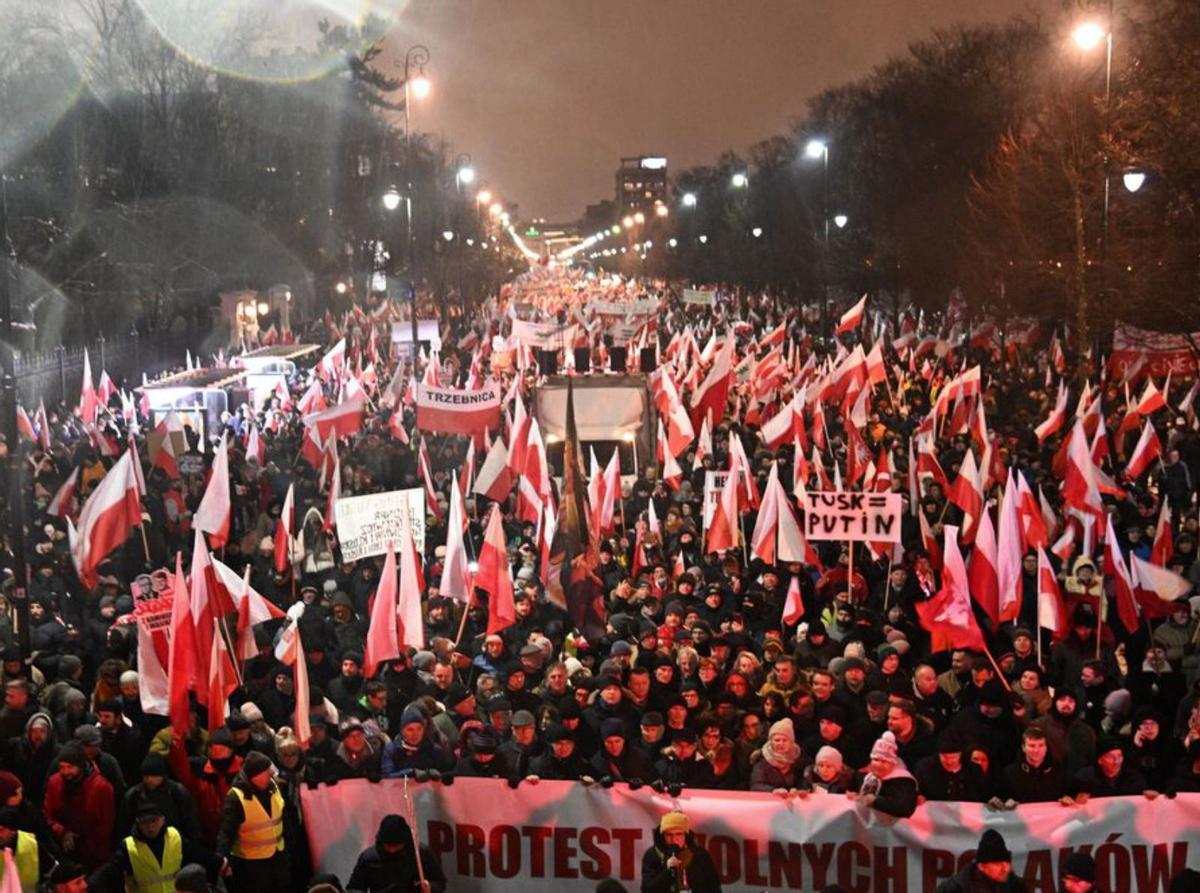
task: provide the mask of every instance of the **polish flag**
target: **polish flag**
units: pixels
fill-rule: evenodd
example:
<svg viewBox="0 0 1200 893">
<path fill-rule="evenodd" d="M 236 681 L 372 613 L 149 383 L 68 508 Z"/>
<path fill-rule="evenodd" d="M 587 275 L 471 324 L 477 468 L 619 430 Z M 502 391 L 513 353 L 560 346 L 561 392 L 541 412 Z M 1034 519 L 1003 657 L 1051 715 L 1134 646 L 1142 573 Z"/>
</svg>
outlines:
<svg viewBox="0 0 1200 893">
<path fill-rule="evenodd" d="M 291 563 L 292 542 L 294 523 L 294 484 L 289 484 L 275 533 L 274 554 L 274 567 L 277 572 L 283 573 Z"/>
<path fill-rule="evenodd" d="M 615 530 L 615 508 L 621 493 L 619 451 L 615 448 L 603 475 L 602 500 L 598 514 L 600 535 L 604 537 Z"/>
<path fill-rule="evenodd" d="M 341 485 L 340 458 L 335 445 L 331 449 L 333 463 L 327 496 L 325 515 L 323 519 L 323 530 L 330 532 L 336 528 L 336 506 L 340 496 Z"/>
<path fill-rule="evenodd" d="M 1150 421 L 1146 419 L 1140 437 L 1126 466 L 1125 471 L 1130 480 L 1136 480 L 1147 470 L 1153 460 L 1163 455 L 1163 447 Z"/>
<path fill-rule="evenodd" d="M 999 508 L 996 565 L 999 614 L 1001 622 L 1010 622 L 1018 616 L 1022 591 L 1022 562 L 1024 553 L 1018 508 L 1018 494 L 1015 475 L 1009 475 Z"/>
<path fill-rule="evenodd" d="M 1066 614 L 1066 609 L 1054 571 L 1043 548 L 1040 545 L 1037 549 L 1038 557 L 1038 624 L 1041 629 L 1051 630 L 1053 639 L 1057 641 L 1066 638 L 1069 620 Z"/>
<path fill-rule="evenodd" d="M 492 444 L 475 479 L 473 491 L 497 502 L 503 501 L 509 494 L 512 484 L 512 474 L 509 467 L 509 451 L 503 439 L 498 437 Z"/>
<path fill-rule="evenodd" d="M 398 596 L 397 564 L 393 545 L 389 543 L 383 568 L 371 605 L 369 625 L 365 641 L 363 673 L 366 678 L 373 678 L 378 666 L 400 655 L 400 642 L 397 622 Z"/>
<path fill-rule="evenodd" d="M 886 366 L 882 354 L 882 348 L 881 343 L 877 341 L 866 357 L 867 381 L 873 389 L 879 385 L 887 383 L 887 377 Z"/>
<path fill-rule="evenodd" d="M 297 620 L 304 613 L 301 608 L 294 620 L 283 630 L 274 652 L 276 659 L 285 665 L 292 665 L 294 675 L 294 698 L 296 706 L 294 712 L 295 732 L 303 749 L 311 738 L 311 730 L 308 706 L 310 693 L 306 657 Z"/>
<path fill-rule="evenodd" d="M 320 380 L 314 379 L 296 405 L 296 409 L 303 415 L 308 415 L 318 413 L 326 409 L 327 405 Z"/>
<path fill-rule="evenodd" d="M 918 518 L 923 547 L 929 556 L 930 563 L 934 570 L 940 571 L 943 566 L 942 548 L 934 534 L 924 511 L 919 511 Z"/>
<path fill-rule="evenodd" d="M 1171 511 L 1164 498 L 1160 511 L 1155 530 L 1155 535 L 1151 550 L 1150 561 L 1161 567 L 1165 567 L 1173 554 L 1174 548 L 1173 536 L 1171 524 Z"/>
<path fill-rule="evenodd" d="M 1131 553 L 1130 557 L 1132 570 L 1139 590 L 1145 594 L 1154 593 L 1164 606 L 1169 606 L 1189 592 L 1192 588 L 1190 582 L 1185 578 L 1165 567 L 1146 561 Z M 1171 607 L 1165 607 L 1168 612 Z M 1147 601 L 1143 600 L 1143 606 Z"/>
<path fill-rule="evenodd" d="M 22 406 L 18 405 L 16 409 L 17 425 L 19 434 L 27 439 L 31 442 L 37 442 L 37 434 L 31 421 L 26 411 Z"/>
<path fill-rule="evenodd" d="M 339 438 L 349 437 L 361 430 L 363 425 L 365 395 L 361 391 L 353 396 L 323 411 L 308 415 L 303 417 L 304 425 L 316 427 L 318 437 L 322 442 L 326 441 L 332 432 Z"/>
<path fill-rule="evenodd" d="M 470 573 L 464 538 L 465 522 L 462 493 L 458 485 L 457 473 L 453 473 L 453 483 L 448 514 L 445 557 L 439 589 L 442 594 L 451 597 L 465 605 L 469 603 L 471 595 Z"/>
<path fill-rule="evenodd" d="M 693 427 L 703 420 L 707 420 L 712 424 L 724 418 L 725 414 L 729 388 L 733 377 L 735 339 L 732 333 L 728 333 L 706 377 L 697 390 L 693 393 L 690 404 Z"/>
<path fill-rule="evenodd" d="M 1043 442 L 1061 429 L 1066 419 L 1068 391 L 1064 383 L 1060 381 L 1055 404 L 1047 419 L 1034 429 L 1039 443 Z"/>
<path fill-rule="evenodd" d="M 835 330 L 835 334 L 839 335 L 853 331 L 858 328 L 863 318 L 867 301 L 867 296 L 865 293 L 860 300 L 840 317 L 838 325 Z"/>
<path fill-rule="evenodd" d="M 509 470 L 515 478 L 524 473 L 529 445 L 529 439 L 534 421 L 525 411 L 523 401 L 516 399 L 513 417 L 510 429 L 510 446 L 507 452 L 507 462 Z"/>
<path fill-rule="evenodd" d="M 693 466 L 692 471 L 703 466 L 703 458 L 714 455 L 711 428 L 708 417 L 706 415 L 702 422 L 700 433 L 697 442 L 697 446 L 694 455 Z"/>
<path fill-rule="evenodd" d="M 161 435 L 157 451 L 152 457 L 151 462 L 152 466 L 162 469 L 167 476 L 175 480 L 181 479 L 175 449 L 174 434 L 178 433 L 183 438 L 184 429 L 178 416 L 172 408 L 155 429 L 155 433 Z"/>
<path fill-rule="evenodd" d="M 738 540 L 738 474 L 736 469 L 731 469 L 727 476 L 716 506 L 706 536 L 705 553 L 717 552 L 736 547 Z"/>
<path fill-rule="evenodd" d="M 144 713 L 165 717 L 169 716 L 169 683 L 167 671 L 155 645 L 155 635 L 140 624 L 136 624 L 137 646 L 137 666 L 139 677 L 139 700 Z M 169 645 L 164 634 L 163 640 L 169 656 Z"/>
<path fill-rule="evenodd" d="M 51 447 L 50 432 L 50 423 L 45 408 L 43 399 L 39 399 L 39 405 L 34 417 L 41 445 L 44 450 L 49 450 Z"/>
<path fill-rule="evenodd" d="M 806 486 L 810 476 L 810 468 L 800 441 L 796 438 L 793 444 L 793 480 L 792 493 L 798 499 L 803 499 L 806 494 Z"/>
<path fill-rule="evenodd" d="M 221 440 L 217 448 L 211 474 L 207 488 L 193 519 L 193 525 L 195 529 L 209 534 L 212 548 L 219 549 L 225 545 L 229 536 L 231 520 L 231 503 L 226 434 L 222 434 Z"/>
<path fill-rule="evenodd" d="M 397 609 L 398 639 L 401 647 L 412 647 L 419 651 L 425 648 L 421 599 L 425 584 L 412 532 L 409 516 L 405 513 L 402 518 L 401 533 L 399 589 Z"/>
<path fill-rule="evenodd" d="M 968 544 L 973 542 L 979 522 L 984 510 L 984 497 L 982 481 L 972 452 L 969 448 L 964 455 L 957 478 L 947 494 L 950 500 L 964 512 L 963 533 L 963 541 Z"/>
<path fill-rule="evenodd" d="M 252 425 L 249 432 L 246 445 L 246 454 L 247 460 L 253 459 L 261 470 L 265 465 L 265 447 L 261 439 L 256 425 Z"/>
<path fill-rule="evenodd" d="M 803 616 L 805 611 L 798 578 L 792 575 L 788 588 L 781 621 L 785 625 L 796 625 Z"/>
<path fill-rule="evenodd" d="M 211 558 L 211 565 L 218 587 L 223 588 L 237 608 L 237 657 L 243 661 L 250 660 L 259 654 L 252 627 L 256 625 L 285 617 L 285 613 L 253 588 L 249 581 L 251 566 L 247 565 L 244 575 L 239 577 L 234 570 L 216 558 Z"/>
<path fill-rule="evenodd" d="M 434 484 L 426 441 L 422 434 L 418 450 L 418 460 L 421 477 L 426 497 L 427 510 L 432 514 L 439 525 L 443 520 L 439 506 L 436 498 L 437 494 Z"/>
<path fill-rule="evenodd" d="M 99 401 L 94 387 L 89 355 L 86 347 L 84 351 L 83 370 L 80 401 L 79 414 L 85 425 L 94 424 L 99 408 Z"/>
<path fill-rule="evenodd" d="M 1062 489 L 1062 493 L 1065 504 L 1100 518 L 1104 512 L 1101 494 L 1098 480 L 1081 420 L 1077 420 L 1071 433 L 1067 454 L 1067 467 Z"/>
<path fill-rule="evenodd" d="M 346 344 L 344 336 L 323 356 L 317 367 L 317 371 L 321 378 L 327 381 L 336 378 L 344 366 L 345 362 Z"/>
<path fill-rule="evenodd" d="M 1133 580 L 1127 563 L 1120 550 L 1110 514 L 1106 519 L 1106 531 L 1103 564 L 1103 574 L 1113 580 L 1118 616 L 1126 630 L 1132 632 L 1137 630 L 1139 619 Z"/>
<path fill-rule="evenodd" d="M 776 344 L 782 344 L 786 335 L 787 323 L 786 320 L 779 324 L 776 328 L 763 337 L 759 342 L 759 347 L 769 347 Z"/>
<path fill-rule="evenodd" d="M 806 560 L 807 546 L 795 514 L 789 502 L 787 495 L 778 479 L 778 468 L 776 463 L 772 463 L 751 540 L 751 550 L 767 564 L 774 564 L 777 559 L 784 562 L 802 562 Z"/>
<path fill-rule="evenodd" d="M 1168 408 L 1166 400 L 1163 395 L 1157 388 L 1152 379 L 1148 377 L 1142 394 L 1139 398 L 1136 408 L 1137 413 L 1144 417 L 1162 409 Z"/>
<path fill-rule="evenodd" d="M 1049 541 L 1049 531 L 1038 503 L 1022 473 L 1017 472 L 1017 507 L 1020 523 L 1023 552 L 1035 547 L 1046 546 Z"/>
<path fill-rule="evenodd" d="M 210 734 L 223 725 L 229 713 L 228 698 L 240 685 L 237 672 L 219 629 L 214 618 L 208 675 L 207 702 L 208 730 Z"/>
<path fill-rule="evenodd" d="M 77 465 L 71 473 L 57 490 L 46 510 L 47 515 L 64 519 L 70 516 L 73 512 L 77 491 L 78 474 L 79 470 Z"/>
<path fill-rule="evenodd" d="M 102 370 L 98 385 L 96 392 L 96 397 L 100 406 L 106 408 L 112 396 L 117 393 L 117 388 L 109 376 L 106 370 Z"/>
<path fill-rule="evenodd" d="M 983 636 L 971 608 L 968 577 L 958 544 L 958 528 L 948 524 L 944 529 L 944 566 L 942 587 L 932 598 L 914 603 L 921 625 L 931 633 L 931 648 L 933 652 L 966 648 L 983 651 L 985 647 Z"/>
<path fill-rule="evenodd" d="M 168 714 L 173 729 L 181 735 L 187 734 L 189 727 L 189 702 L 188 693 L 195 683 L 197 674 L 195 629 L 190 606 L 190 599 L 182 568 L 182 552 L 177 552 L 176 569 L 173 579 L 173 595 L 168 665 Z"/>
<path fill-rule="evenodd" d="M 478 561 L 478 571 L 474 583 L 475 587 L 488 593 L 488 623 L 486 631 L 488 635 L 502 631 L 515 623 L 514 592 L 501 515 L 498 506 L 494 506 L 490 515 Z"/>
<path fill-rule="evenodd" d="M 323 467 L 325 459 L 325 447 L 321 440 L 316 426 L 309 426 L 305 428 L 300 455 L 315 470 L 319 470 Z"/>
<path fill-rule="evenodd" d="M 130 528 L 139 525 L 142 521 L 137 479 L 132 464 L 132 454 L 126 451 L 108 472 L 86 502 L 79 516 L 77 529 L 72 525 L 67 528 L 71 538 L 70 549 L 81 582 L 90 590 L 98 583 L 96 567 L 116 548 L 126 540 Z"/>
<path fill-rule="evenodd" d="M 460 493 L 464 498 L 472 489 L 476 467 L 475 447 L 475 438 L 471 438 L 468 443 L 468 447 L 466 455 L 463 462 L 463 475 L 459 484 Z"/>
<path fill-rule="evenodd" d="M 968 577 L 971 594 L 982 608 L 991 621 L 993 630 L 998 628 L 1000 621 L 997 540 L 990 513 L 985 509 L 980 517 L 973 550 L 969 560 Z"/>
</svg>

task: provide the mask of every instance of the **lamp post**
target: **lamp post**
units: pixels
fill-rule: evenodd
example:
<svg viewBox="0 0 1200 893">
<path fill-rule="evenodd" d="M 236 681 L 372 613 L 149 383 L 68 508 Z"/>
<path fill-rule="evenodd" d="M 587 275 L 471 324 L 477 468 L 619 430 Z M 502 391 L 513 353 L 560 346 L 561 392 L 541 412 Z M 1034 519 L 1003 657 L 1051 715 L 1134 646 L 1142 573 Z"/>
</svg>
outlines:
<svg viewBox="0 0 1200 893">
<path fill-rule="evenodd" d="M 4 175 L 0 170 L 0 334 L 3 340 L 0 350 L 3 356 L 2 381 L 0 385 L 0 431 L 4 436 L 7 448 L 4 460 L 4 488 L 7 512 L 8 545 L 13 557 L 14 588 L 8 597 L 16 613 L 17 638 L 22 658 L 27 659 L 30 654 L 30 639 L 25 552 L 20 446 L 17 418 L 18 401 L 16 371 L 16 351 L 14 345 L 12 299 L 13 277 L 16 271 L 16 254 L 8 229 L 7 191 Z"/>
<path fill-rule="evenodd" d="M 403 63 L 403 78 L 405 97 L 403 117 L 405 148 L 404 170 L 406 187 L 404 199 L 406 207 L 407 227 L 406 262 L 408 269 L 411 313 L 412 363 L 415 376 L 418 335 L 417 306 L 415 283 L 415 239 L 412 197 L 411 114 L 410 110 L 412 99 L 425 99 L 433 88 L 425 73 L 425 66 L 429 63 L 430 55 L 428 48 L 420 44 L 410 47 L 406 52 Z"/>
<path fill-rule="evenodd" d="M 1102 25 L 1096 22 L 1086 22 L 1078 26 L 1072 33 L 1072 39 L 1082 51 L 1089 52 L 1103 42 L 1105 49 L 1104 101 L 1103 126 L 1103 190 L 1101 235 L 1099 246 L 1101 293 L 1106 289 L 1106 260 L 1109 222 L 1110 186 L 1111 182 L 1108 143 L 1111 136 L 1111 84 L 1113 49 L 1113 31 L 1114 1 L 1109 0 L 1107 25 Z"/>
<path fill-rule="evenodd" d="M 469 187 L 475 182 L 477 174 L 471 162 L 471 156 L 466 153 L 460 153 L 455 160 L 455 180 L 457 196 L 455 216 L 461 237 L 464 227 L 464 187 Z M 464 275 L 465 257 L 465 240 L 460 237 L 458 247 L 458 278 L 460 307 L 465 317 L 467 306 Z"/>
<path fill-rule="evenodd" d="M 823 220 L 822 279 L 821 326 L 823 337 L 829 337 L 828 305 L 829 301 L 829 250 L 830 228 L 829 201 L 829 147 L 826 141 L 819 139 L 810 139 L 805 148 L 806 158 L 822 161 L 823 196 L 822 213 Z"/>
</svg>

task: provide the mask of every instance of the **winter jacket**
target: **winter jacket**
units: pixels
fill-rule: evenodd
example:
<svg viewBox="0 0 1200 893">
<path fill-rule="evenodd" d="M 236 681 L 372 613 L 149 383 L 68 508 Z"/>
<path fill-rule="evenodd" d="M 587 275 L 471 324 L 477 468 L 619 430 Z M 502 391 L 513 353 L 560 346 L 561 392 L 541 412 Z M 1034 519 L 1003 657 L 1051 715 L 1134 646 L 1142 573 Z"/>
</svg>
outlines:
<svg viewBox="0 0 1200 893">
<path fill-rule="evenodd" d="M 721 883 L 714 864 L 707 850 L 697 844 L 691 831 L 687 835 L 685 845 L 677 855 L 683 864 L 679 870 L 667 867 L 666 863 L 671 854 L 668 849 L 659 830 L 655 829 L 653 833 L 653 845 L 643 854 L 641 893 L 680 893 L 684 888 L 696 893 L 721 893 Z"/>
<path fill-rule="evenodd" d="M 976 871 L 974 862 L 954 877 L 942 882 L 936 889 L 936 893 L 1024 893 L 1027 889 L 1024 883 L 1015 872 L 1011 872 L 1006 880 L 1002 882 L 995 882 Z"/>
<path fill-rule="evenodd" d="M 66 854 L 89 870 L 95 870 L 106 862 L 113 841 L 116 813 L 116 802 L 112 786 L 97 769 L 94 763 L 89 763 L 77 784 L 68 784 L 60 772 L 55 772 L 47 782 L 44 804 L 45 817 L 51 833 L 60 843 L 65 832 L 71 832 L 79 837 L 74 850 Z"/>
<path fill-rule="evenodd" d="M 1047 757 L 1038 768 L 1031 767 L 1024 758 L 1006 767 L 1001 773 L 998 794 L 1002 799 L 1011 799 L 1019 803 L 1054 802 L 1064 795 L 1066 787 L 1066 776 L 1060 765 Z"/>
<path fill-rule="evenodd" d="M 394 855 L 383 851 L 377 840 L 375 845 L 368 848 L 359 855 L 347 883 L 348 893 L 411 893 L 420 889 L 420 878 L 411 846 L 406 846 Z M 431 893 L 444 893 L 447 883 L 440 862 L 428 846 L 423 843 L 420 847 L 420 859 L 425 879 L 430 885 Z"/>
<path fill-rule="evenodd" d="M 195 802 L 205 843 L 211 846 L 215 840 L 220 823 L 222 807 L 235 778 L 240 771 L 242 762 L 240 757 L 234 756 L 230 765 L 223 770 L 218 769 L 208 760 L 197 760 L 200 768 L 194 769 L 192 763 L 185 754 L 182 743 L 175 743 L 168 754 L 168 763 L 172 772 L 191 794 Z"/>
</svg>

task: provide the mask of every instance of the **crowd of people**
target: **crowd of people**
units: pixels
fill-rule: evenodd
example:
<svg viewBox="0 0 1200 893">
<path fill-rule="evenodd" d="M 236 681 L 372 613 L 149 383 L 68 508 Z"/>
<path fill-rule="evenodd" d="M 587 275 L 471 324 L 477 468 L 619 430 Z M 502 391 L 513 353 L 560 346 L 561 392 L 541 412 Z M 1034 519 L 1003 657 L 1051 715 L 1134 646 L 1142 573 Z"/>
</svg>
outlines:
<svg viewBox="0 0 1200 893">
<path fill-rule="evenodd" d="M 1188 596 L 1124 623 L 1101 539 L 1109 523 L 1120 555 L 1155 559 L 1193 584 L 1200 580 L 1196 550 L 1200 439 L 1188 380 L 1162 385 L 1163 405 L 1146 414 L 1164 451 L 1141 475 L 1123 474 L 1142 424 L 1123 426 L 1129 392 L 1092 350 L 1045 326 L 1014 341 L 979 342 L 954 318 L 929 327 L 930 351 L 895 345 L 917 318 L 870 322 L 836 338 L 817 338 L 811 315 L 760 296 L 721 294 L 713 307 L 685 304 L 662 283 L 607 284 L 541 273 L 516 282 L 478 314 L 446 321 L 440 350 L 411 365 L 389 344 L 390 308 L 371 305 L 314 321 L 297 339 L 346 349 L 332 376 L 299 368 L 287 393 L 225 415 L 224 430 L 185 431 L 196 461 L 174 476 L 152 461 L 152 420 L 123 413 L 116 397 L 89 431 L 75 411 L 52 407 L 34 441 L 11 445 L 23 454 L 31 654 L 20 653 L 12 552 L 6 545 L 0 745 L 0 844 L 12 850 L 23 889 L 194 890 L 222 881 L 231 889 L 444 890 L 447 878 L 401 814 L 388 817 L 349 878 L 313 876 L 300 789 L 358 779 L 453 783 L 456 778 L 500 778 L 513 788 L 552 779 L 591 785 L 758 792 L 789 800 L 829 793 L 901 820 L 931 800 L 981 802 L 998 811 L 1045 801 L 1071 808 L 1097 796 L 1165 797 L 1200 791 L 1200 695 L 1196 613 Z M 416 431 L 410 380 L 459 386 L 497 376 L 509 416 L 538 383 L 538 366 L 523 347 L 505 343 L 512 308 L 535 303 L 544 319 L 577 319 L 597 366 L 607 362 L 600 318 L 579 313 L 588 299 L 658 298 L 662 309 L 638 330 L 686 405 L 720 352 L 712 344 L 733 337 L 738 366 L 706 444 L 699 421 L 677 458 L 682 477 L 667 479 L 662 455 L 626 472 L 611 531 L 595 534 L 595 571 L 607 611 L 603 634 L 585 638 L 547 594 L 539 523 L 520 514 L 516 494 L 497 502 L 508 544 L 515 619 L 489 633 L 488 594 L 478 590 L 468 606 L 440 592 L 452 474 L 463 476 L 470 438 Z M 186 729 L 142 708 L 134 598 L 155 575 L 188 565 L 215 441 L 228 434 L 233 524 L 221 560 L 282 611 L 303 602 L 298 628 L 309 681 L 308 703 L 297 704 L 294 669 L 275 658 L 284 617 L 254 626 L 258 654 L 243 661 L 227 707 L 192 697 Z M 360 430 L 337 443 L 341 496 L 425 486 L 431 496 L 422 565 L 423 648 L 406 648 L 367 675 L 364 649 L 383 556 L 343 562 L 328 510 L 328 469 L 300 458 L 306 433 L 300 401 L 315 386 L 332 406 L 351 376 L 372 397 Z M 922 621 L 920 606 L 942 590 L 944 573 L 931 544 L 968 521 L 952 487 L 968 456 L 985 471 L 985 505 L 997 506 L 1008 475 L 1019 472 L 1040 499 L 1045 541 L 1067 612 L 1057 628 L 1047 628 L 1037 548 L 1025 551 L 1013 615 L 999 622 L 973 607 L 987 649 L 956 647 Z M 900 492 L 904 507 L 901 549 L 812 542 L 805 562 L 764 561 L 742 545 L 706 554 L 705 475 L 743 457 L 759 492 L 777 461 L 779 478 L 815 489 L 862 488 L 853 453 L 859 440 L 869 449 L 874 489 Z M 95 588 L 80 584 L 58 492 L 77 472 L 79 509 L 132 436 L 144 468 L 143 526 L 101 563 Z M 1055 409 L 1055 376 L 1076 390 L 1088 374 L 1106 447 L 1095 461 L 1116 486 L 1103 491 L 1104 520 L 1074 538 L 1058 452 L 1072 425 L 1040 441 L 1034 428 Z M 810 399 L 800 423 L 814 440 L 811 464 L 794 437 L 772 449 L 761 427 L 798 393 L 821 384 L 859 341 L 885 358 L 883 380 L 871 382 L 861 431 L 850 408 Z M 963 369 L 983 369 L 973 413 L 986 418 L 987 444 L 948 405 L 932 433 L 924 422 Z M 647 852 L 642 889 L 658 893 L 681 889 L 677 855 Z M 479 556 L 493 499 L 466 493 L 467 549 Z M 294 493 L 296 532 L 286 568 L 277 570 L 275 537 L 288 488 Z M 916 506 L 907 481 L 917 438 L 926 438 L 941 473 L 921 473 Z M 787 370 L 763 393 L 755 366 L 777 349 Z M 683 846 L 687 817 L 673 813 L 658 838 Z M 966 880 L 958 889 L 1021 889 L 1007 872 L 990 887 Z M 975 863 L 1008 850 L 986 835 Z M 755 525 L 755 505 L 742 518 L 744 538 Z M 312 735 L 300 740 L 298 711 Z"/>
</svg>

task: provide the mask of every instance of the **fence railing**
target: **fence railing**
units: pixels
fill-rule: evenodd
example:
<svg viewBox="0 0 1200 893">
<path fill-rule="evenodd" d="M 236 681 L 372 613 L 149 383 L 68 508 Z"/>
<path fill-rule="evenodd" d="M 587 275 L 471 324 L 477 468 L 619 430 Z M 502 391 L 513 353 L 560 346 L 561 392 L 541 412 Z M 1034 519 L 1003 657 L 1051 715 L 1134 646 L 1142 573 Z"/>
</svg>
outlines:
<svg viewBox="0 0 1200 893">
<path fill-rule="evenodd" d="M 181 337 L 160 333 L 144 335 L 134 331 L 129 334 L 107 339 L 102 336 L 86 345 L 94 379 L 98 382 L 101 371 L 105 369 L 118 387 L 132 388 L 140 385 L 143 371 L 151 377 L 164 369 L 182 364 L 188 340 Z M 23 353 L 17 359 L 15 367 L 19 397 L 24 406 L 31 408 L 41 399 L 49 405 L 60 402 L 71 405 L 78 401 L 81 392 L 85 346 L 59 346 L 50 349 Z"/>
</svg>

